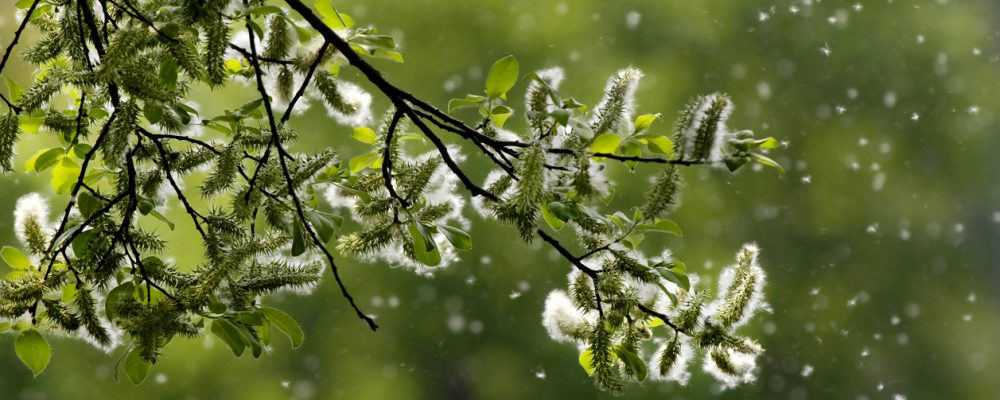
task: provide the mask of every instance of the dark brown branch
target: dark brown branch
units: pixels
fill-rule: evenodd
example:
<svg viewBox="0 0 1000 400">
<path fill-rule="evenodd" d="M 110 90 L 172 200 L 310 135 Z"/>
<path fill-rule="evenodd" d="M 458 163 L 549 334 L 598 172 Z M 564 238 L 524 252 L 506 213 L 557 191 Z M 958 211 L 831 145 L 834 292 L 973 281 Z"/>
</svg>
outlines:
<svg viewBox="0 0 1000 400">
<path fill-rule="evenodd" d="M 88 168 L 90 163 L 103 141 L 107 135 L 111 125 L 116 118 L 119 109 L 116 108 L 112 113 L 102 128 L 92 148 L 85 154 L 80 173 L 75 184 L 72 189 L 70 198 L 64 210 L 59 226 L 53 236 L 45 252 L 45 256 L 50 258 L 46 271 L 45 276 L 47 278 L 53 266 L 55 257 L 53 251 L 55 247 L 56 240 L 65 232 L 69 219 L 70 214 L 75 204 L 79 192 L 85 179 Z"/>
<path fill-rule="evenodd" d="M 685 331 L 681 329 L 673 323 L 671 321 L 668 316 L 662 313 L 656 311 L 644 305 L 641 302 L 636 304 L 640 310 L 649 315 L 660 319 L 668 326 L 679 332 L 686 333 Z"/>
<path fill-rule="evenodd" d="M 482 196 L 495 202 L 500 200 L 492 193 L 476 185 L 461 169 L 451 156 L 446 146 L 443 142 L 423 121 L 412 109 L 401 100 L 394 100 L 398 109 L 402 103 L 403 112 L 407 114 L 411 120 L 432 143 L 437 149 L 446 165 L 460 180 L 472 196 Z"/>
<path fill-rule="evenodd" d="M 12 51 L 31 18 L 33 13 L 40 1 L 41 0 L 34 0 L 28 9 L 21 23 L 15 32 L 12 42 L 7 46 L 0 62 L 0 71 L 1 73 L 4 69 Z M 7 105 L 7 106 L 17 114 L 20 114 L 21 108 L 13 104 L 7 97 L 0 93 L 0 97 Z"/>
<path fill-rule="evenodd" d="M 391 177 L 393 166 L 391 147 L 393 142 L 393 138 L 399 122 L 403 114 L 397 110 L 393 115 L 392 119 L 388 127 L 384 143 L 383 154 L 383 160 L 381 170 L 384 184 L 391 197 L 397 200 L 403 208 L 409 208 L 409 202 L 398 194 L 393 186 Z"/>
<path fill-rule="evenodd" d="M 207 235 L 198 218 L 204 219 L 204 217 L 193 208 L 172 175 L 171 170 L 170 155 L 158 138 L 151 138 L 159 153 L 163 166 L 163 172 L 178 198 L 184 207 L 202 238 L 207 240 Z"/>
<path fill-rule="evenodd" d="M 315 58 L 307 71 L 302 83 L 289 103 L 282 117 L 278 126 L 283 126 L 291 116 L 297 102 L 304 94 L 316 70 L 321 63 L 324 54 L 329 46 L 329 42 L 324 42 Z M 248 183 L 248 189 L 244 197 L 244 203 L 248 204 L 260 172 L 269 159 L 273 144 L 269 141 L 261 158 Z M 252 57 L 246 57 L 251 60 L 255 68 L 260 68 L 258 58 Z M 268 110 L 270 107 L 270 97 L 264 96 L 264 103 L 268 104 Z M 252 53 L 245 53 L 246 56 L 252 56 L 257 52 Z M 252 36 L 253 32 L 248 33 Z M 280 137 L 278 142 L 280 145 Z"/>
<path fill-rule="evenodd" d="M 294 183 L 287 166 L 286 158 L 290 158 L 280 141 L 277 123 L 269 100 L 269 96 L 264 86 L 263 79 L 263 72 L 258 61 L 254 34 L 251 30 L 249 34 L 250 50 L 251 55 L 250 60 L 253 65 L 256 78 L 257 89 L 263 101 L 271 133 L 271 143 L 277 150 L 279 154 L 279 160 L 289 193 L 294 203 L 296 214 L 315 245 L 322 251 L 328 262 L 343 296 L 346 298 L 358 317 L 365 321 L 374 332 L 378 327 L 373 318 L 362 312 L 347 289 L 341 278 L 333 257 L 307 220 L 300 200 L 296 192 Z M 249 13 L 246 17 L 249 26 L 250 18 Z M 243 2 L 247 5 L 247 0 Z"/>
<path fill-rule="evenodd" d="M 485 137 L 466 125 L 424 102 L 405 92 L 385 79 L 378 70 L 361 58 L 359 54 L 352 49 L 350 44 L 338 35 L 317 16 L 313 13 L 310 7 L 298 0 L 286 0 L 287 4 L 298 13 L 348 60 L 351 65 L 360 70 L 365 77 L 389 98 L 397 109 L 406 115 L 436 147 L 445 163 L 460 180 L 473 196 L 482 196 L 496 200 L 493 194 L 477 186 L 464 174 L 449 154 L 447 148 L 441 140 L 422 120 L 411 105 L 411 102 L 420 108 L 428 111 L 462 131 L 467 135 Z"/>
</svg>

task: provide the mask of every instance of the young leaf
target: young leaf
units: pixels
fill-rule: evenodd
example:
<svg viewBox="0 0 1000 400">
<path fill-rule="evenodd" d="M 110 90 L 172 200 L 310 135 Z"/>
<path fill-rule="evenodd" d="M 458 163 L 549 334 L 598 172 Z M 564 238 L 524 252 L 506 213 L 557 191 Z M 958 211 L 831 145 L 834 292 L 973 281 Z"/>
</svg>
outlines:
<svg viewBox="0 0 1000 400">
<path fill-rule="evenodd" d="M 61 161 L 55 166 L 52 172 L 51 186 L 57 194 L 62 194 L 67 192 L 76 184 L 82 168 L 74 161 L 70 158 L 64 156 Z"/>
<path fill-rule="evenodd" d="M 752 158 L 744 156 L 745 157 L 728 157 L 724 159 L 724 162 L 730 172 L 734 172 L 747 163 L 752 160 L 750 159 Z"/>
<path fill-rule="evenodd" d="M 267 319 L 269 321 L 282 332 L 290 338 L 292 343 L 292 348 L 298 348 L 302 343 L 304 339 L 304 335 L 300 327 L 292 317 L 280 310 L 269 307 L 262 307 L 261 311 Z"/>
<path fill-rule="evenodd" d="M 685 263 L 675 261 L 663 266 L 658 266 L 656 269 L 663 278 L 675 284 L 685 291 L 690 290 L 690 280 L 686 273 Z"/>
<path fill-rule="evenodd" d="M 618 135 L 611 133 L 607 133 L 596 136 L 589 147 L 589 151 L 593 153 L 613 153 L 619 146 L 621 139 Z"/>
<path fill-rule="evenodd" d="M 13 247 L 5 246 L 0 251 L 0 257 L 12 268 L 16 270 L 27 270 L 31 268 L 31 262 L 21 251 Z"/>
<path fill-rule="evenodd" d="M 622 360 L 626 367 L 630 369 L 638 381 L 643 381 L 647 376 L 647 367 L 645 363 L 633 349 L 623 345 L 615 346 L 615 352 L 618 358 Z"/>
<path fill-rule="evenodd" d="M 517 80 L 519 73 L 519 69 L 518 62 L 511 54 L 499 60 L 493 64 L 487 77 L 486 86 L 486 94 L 491 98 L 499 98 L 506 99 L 506 93 L 513 87 Z"/>
<path fill-rule="evenodd" d="M 777 169 L 779 173 L 779 175 L 783 176 L 785 172 L 784 170 L 777 162 L 770 158 L 758 153 L 751 153 L 750 156 L 757 162 L 763 165 L 771 167 Z"/>
<path fill-rule="evenodd" d="M 154 209 L 150 211 L 149 215 L 151 215 L 155 218 L 168 225 L 168 226 L 171 231 L 175 229 L 175 224 L 159 212 Z"/>
<path fill-rule="evenodd" d="M 372 165 L 372 164 L 379 155 L 375 153 L 365 153 L 354 157 L 350 159 L 348 163 L 351 174 L 355 175 L 360 172 Z"/>
<path fill-rule="evenodd" d="M 35 377 L 45 370 L 50 361 L 51 353 L 51 347 L 45 338 L 34 329 L 29 329 L 21 332 L 15 342 L 15 353 L 20 360 L 33 371 Z"/>
<path fill-rule="evenodd" d="M 457 109 L 468 107 L 478 107 L 480 103 L 486 100 L 486 97 L 473 95 L 467 95 L 465 99 L 459 98 L 451 99 L 448 104 L 448 113 L 450 113 Z"/>
<path fill-rule="evenodd" d="M 126 374 L 131 382 L 135 385 L 138 385 L 143 382 L 152 366 L 151 362 L 142 357 L 141 352 L 134 348 L 126 357 L 124 367 Z"/>
<path fill-rule="evenodd" d="M 310 210 L 306 210 L 305 213 L 306 218 L 314 229 L 321 241 L 325 243 L 329 241 L 333 236 L 336 229 L 335 222 L 327 216 L 315 211 Z"/>
<path fill-rule="evenodd" d="M 297 221 L 293 221 L 293 240 L 291 250 L 291 256 L 298 256 L 305 252 L 305 244 L 304 233 L 301 226 L 301 222 Z"/>
<path fill-rule="evenodd" d="M 108 292 L 105 302 L 105 314 L 109 321 L 113 321 L 117 315 L 117 311 L 120 304 L 132 296 L 135 291 L 135 285 L 131 282 L 125 282 Z"/>
<path fill-rule="evenodd" d="M 470 235 L 464 231 L 450 226 L 442 225 L 437 225 L 446 238 L 456 250 L 470 250 L 472 247 L 472 240 Z"/>
<path fill-rule="evenodd" d="M 596 368 L 594 367 L 593 362 L 594 356 L 592 350 L 588 349 L 584 349 L 580 354 L 578 360 L 580 364 L 586 372 L 588 376 L 592 376 L 596 372 Z"/>
<path fill-rule="evenodd" d="M 543 203 L 541 210 L 543 218 L 550 227 L 557 231 L 562 229 L 564 225 L 564 221 L 555 215 L 550 209 L 549 203 Z"/>
<path fill-rule="evenodd" d="M 219 318 L 212 321 L 211 331 L 225 343 L 230 347 L 234 354 L 238 357 L 242 355 L 249 343 L 245 339 L 240 333 L 238 327 L 230 321 L 220 318 Z"/>
<path fill-rule="evenodd" d="M 672 141 L 665 136 L 659 135 L 652 136 L 654 137 L 647 138 L 648 144 L 647 146 L 651 152 L 665 155 L 669 158 L 673 158 L 674 154 L 673 148 L 674 146 Z"/>
<path fill-rule="evenodd" d="M 439 264 L 441 260 L 440 252 L 438 250 L 431 235 L 421 223 L 417 222 L 411 222 L 408 229 L 413 242 L 414 250 L 415 255 L 418 261 L 427 266 L 435 266 Z"/>
<path fill-rule="evenodd" d="M 81 191 L 78 196 L 78 206 L 80 211 L 84 218 L 88 218 L 100 209 L 103 205 L 101 201 L 87 191 Z"/>
<path fill-rule="evenodd" d="M 678 236 L 683 236 L 681 229 L 677 223 L 671 220 L 662 219 L 656 218 L 653 224 L 645 224 L 641 226 L 642 229 L 648 231 L 669 233 Z"/>
<path fill-rule="evenodd" d="M 360 142 L 368 144 L 375 144 L 377 139 L 375 132 L 371 129 L 367 127 L 356 127 L 353 131 L 352 138 Z"/>
<path fill-rule="evenodd" d="M 513 110 L 506 106 L 500 105 L 493 108 L 490 112 L 490 117 L 493 122 L 497 127 L 502 128 L 507 120 L 513 114 Z"/>
<path fill-rule="evenodd" d="M 33 170 L 37 172 L 41 172 L 53 166 L 60 161 L 65 154 L 65 150 L 61 147 L 52 147 L 54 148 L 44 149 L 39 151 L 26 162 L 24 166 L 24 171 L 29 171 Z"/>
<path fill-rule="evenodd" d="M 637 133 L 641 132 L 648 128 L 654 122 L 661 117 L 661 114 L 646 114 L 638 116 L 635 120 L 634 125 L 634 132 Z"/>
</svg>

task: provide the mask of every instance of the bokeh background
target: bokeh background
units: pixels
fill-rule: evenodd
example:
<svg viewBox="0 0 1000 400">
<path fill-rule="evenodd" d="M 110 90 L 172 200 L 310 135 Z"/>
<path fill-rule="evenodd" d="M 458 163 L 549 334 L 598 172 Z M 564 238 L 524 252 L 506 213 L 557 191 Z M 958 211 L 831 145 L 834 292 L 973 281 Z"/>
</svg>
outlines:
<svg viewBox="0 0 1000 400">
<path fill-rule="evenodd" d="M 359 21 L 395 35 L 404 45 L 406 64 L 376 63 L 393 81 L 436 104 L 480 90 L 489 64 L 507 54 L 516 54 L 524 71 L 558 65 L 567 71 L 561 91 L 593 105 L 608 75 L 631 64 L 647 73 L 638 92 L 639 112 L 666 115 L 654 128 L 666 132 L 676 112 L 691 95 L 728 91 L 738 106 L 729 125 L 779 137 L 787 144 L 771 153 L 789 171 L 782 178 L 771 170 L 742 170 L 733 175 L 721 170 L 689 169 L 683 206 L 673 216 L 685 229 L 684 239 L 661 239 L 654 245 L 670 247 L 696 274 L 713 277 L 744 241 L 755 241 L 763 248 L 762 263 L 771 276 L 767 295 L 774 310 L 744 328 L 766 347 L 756 383 L 720 393 L 698 367 L 688 387 L 656 382 L 629 386 L 628 398 L 996 399 L 1000 394 L 1000 206 L 1000 3 L 989 0 L 766 1 L 436 0 L 342 0 L 336 4 Z M 112 375 L 120 354 L 107 355 L 80 341 L 57 339 L 50 369 L 36 379 L 15 359 L 12 335 L 0 335 L 0 399 L 422 399 L 603 398 L 578 365 L 576 348 L 551 342 L 539 321 L 547 291 L 564 286 L 568 266 L 546 247 L 520 245 L 511 229 L 473 219 L 474 248 L 461 262 L 426 278 L 384 265 L 367 265 L 341 257 L 346 281 L 365 309 L 377 315 L 382 329 L 372 334 L 354 317 L 330 280 L 307 296 L 283 295 L 265 301 L 291 311 L 306 331 L 307 342 L 296 351 L 280 339 L 262 359 L 235 358 L 223 344 L 209 340 L 174 340 L 142 386 L 114 382 Z M 354 151 L 349 128 L 333 125 L 319 106 L 293 122 L 303 135 L 302 150 L 330 145 L 347 155 Z M 11 212 L 15 199 L 31 190 L 51 193 L 44 178 L 15 173 L 0 180 L 0 243 L 14 243 Z M 195 90 L 204 115 L 248 100 L 252 90 L 236 88 L 221 92 Z M 640 168 L 635 177 L 617 167 L 619 206 L 630 205 L 646 189 L 649 170 Z M 181 230 L 165 233 L 179 262 L 195 263 L 195 236 Z M 0 38 L 6 46 L 15 26 L 12 3 L 5 1 L 0 13 Z M 19 146 L 20 163 L 47 143 L 43 137 L 26 137 Z M 24 82 L 32 70 L 14 60 L 10 75 Z M 486 173 L 483 159 L 468 163 L 478 178 Z M 517 89 L 511 103 L 522 104 Z"/>
</svg>

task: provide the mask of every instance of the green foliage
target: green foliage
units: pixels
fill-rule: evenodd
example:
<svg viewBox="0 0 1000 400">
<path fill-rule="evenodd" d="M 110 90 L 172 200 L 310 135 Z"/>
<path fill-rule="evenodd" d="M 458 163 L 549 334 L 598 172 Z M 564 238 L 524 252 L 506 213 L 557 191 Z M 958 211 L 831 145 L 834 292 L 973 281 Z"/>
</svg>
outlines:
<svg viewBox="0 0 1000 400">
<path fill-rule="evenodd" d="M 34 329 L 30 329 L 21 332 L 18 336 L 15 342 L 15 351 L 19 359 L 27 366 L 31 369 L 35 376 L 39 375 L 48 366 L 51 356 L 51 347 L 45 338 Z"/>
<path fill-rule="evenodd" d="M 668 324 L 675 332 L 659 370 L 669 369 L 678 357 L 678 335 L 685 334 L 710 351 L 723 371 L 732 352 L 759 354 L 760 347 L 734 333 L 762 303 L 763 272 L 755 264 L 756 250 L 745 250 L 733 272 L 734 280 L 715 301 L 710 321 L 700 317 L 706 298 L 691 280 L 683 263 L 663 257 L 655 261 L 642 255 L 645 237 L 658 232 L 681 236 L 680 226 L 665 217 L 677 205 L 681 166 L 726 164 L 732 171 L 750 160 L 777 167 L 763 152 L 776 146 L 776 139 L 753 139 L 751 132 L 732 134 L 724 127 L 731 103 L 725 96 L 699 97 L 681 116 L 673 140 L 652 131 L 661 114 L 633 115 L 640 70 L 625 67 L 608 80 L 603 99 L 592 108 L 557 91 L 562 70 L 541 71 L 525 76 L 528 132 L 511 133 L 503 130 L 517 111 L 506 101 L 522 75 L 513 55 L 495 61 L 486 78 L 483 92 L 451 100 L 447 114 L 386 81 L 368 59 L 403 60 L 394 38 L 360 26 L 328 0 L 316 2 L 317 15 L 299 0 L 275 4 L 258 1 L 115 1 L 99 16 L 87 0 L 68 0 L 59 7 L 41 6 L 26 16 L 39 39 L 24 52 L 24 59 L 38 68 L 27 90 L 10 81 L 9 112 L 0 117 L 0 171 L 13 171 L 14 146 L 24 132 L 50 136 L 55 146 L 39 151 L 23 165 L 27 173 L 50 173 L 51 188 L 69 203 L 52 223 L 41 197 L 26 196 L 15 211 L 21 248 L 5 246 L 0 254 L 14 271 L 0 280 L 0 317 L 12 320 L 17 355 L 37 375 L 47 367 L 51 350 L 41 332 L 64 331 L 111 350 L 122 344 L 112 331 L 124 332 L 124 372 L 133 384 L 141 384 L 174 337 L 217 336 L 238 358 L 247 352 L 259 358 L 278 329 L 298 348 L 305 336 L 289 313 L 263 305 L 274 292 L 312 288 L 328 268 L 357 316 L 375 330 L 376 322 L 359 308 L 342 281 L 334 253 L 406 266 L 426 275 L 453 262 L 474 244 L 463 210 L 467 190 L 486 214 L 512 226 L 525 243 L 540 237 L 559 252 L 576 272 L 569 287 L 574 307 L 593 319 L 559 326 L 586 349 L 579 360 L 601 389 L 617 394 L 629 380 L 643 381 L 651 372 L 642 358 L 654 324 Z M 331 150 L 295 152 L 298 133 L 286 124 L 303 102 L 320 99 L 361 149 L 342 156 Z M 639 163 L 655 166 L 657 177 L 644 205 L 611 210 L 615 188 L 606 171 L 619 163 L 634 173 Z M 201 115 L 188 97 L 194 87 L 222 88 L 246 79 L 257 93 L 241 105 L 217 115 Z M 480 187 L 461 169 L 466 157 L 440 134 L 471 141 L 496 169 L 489 183 Z M 201 239 L 199 263 L 173 263 L 166 253 L 183 251 L 159 236 L 164 227 Z M 381 120 L 370 124 L 370 96 L 340 71 L 352 66 L 394 105 Z M 538 216 L 555 231 L 571 225 L 583 251 L 579 257 L 546 232 Z M 466 108 L 476 108 L 481 121 L 470 125 L 448 114 Z M 249 35 L 246 47 L 229 43 L 236 33 Z"/>
</svg>

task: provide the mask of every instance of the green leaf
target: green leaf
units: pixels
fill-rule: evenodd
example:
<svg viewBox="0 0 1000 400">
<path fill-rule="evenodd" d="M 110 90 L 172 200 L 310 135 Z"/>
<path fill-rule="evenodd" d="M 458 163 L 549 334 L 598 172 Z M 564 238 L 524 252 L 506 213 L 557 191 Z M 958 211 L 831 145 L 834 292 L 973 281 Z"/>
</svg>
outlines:
<svg viewBox="0 0 1000 400">
<path fill-rule="evenodd" d="M 652 137 L 647 138 L 648 144 L 647 146 L 651 152 L 665 155 L 669 158 L 673 158 L 674 154 L 674 146 L 672 141 L 668 137 L 661 135 L 657 135 Z"/>
<path fill-rule="evenodd" d="M 145 103 L 143 110 L 143 114 L 147 121 L 151 124 L 156 124 L 163 120 L 164 111 L 163 108 L 157 105 L 149 103 Z"/>
<path fill-rule="evenodd" d="M 0 322 L 0 334 L 4 333 L 11 330 L 11 323 L 9 322 Z"/>
<path fill-rule="evenodd" d="M 371 53 L 372 57 L 385 59 L 393 61 L 397 63 L 404 63 L 404 59 L 402 54 L 396 50 L 392 50 L 383 48 L 377 48 Z"/>
<path fill-rule="evenodd" d="M 24 168 L 25 172 L 33 170 L 37 172 L 41 172 L 53 166 L 61 160 L 65 155 L 65 150 L 60 147 L 54 147 L 52 148 L 40 150 L 25 163 Z"/>
<path fill-rule="evenodd" d="M 8 89 L 9 96 L 9 100 L 16 103 L 20 98 L 23 94 L 23 88 L 15 81 L 5 76 L 4 75 L 4 80 Z M 32 1 L 28 0 L 26 1 Z"/>
<path fill-rule="evenodd" d="M 256 36 L 262 39 L 264 38 L 264 30 L 262 26 L 253 20 L 248 20 L 245 25 L 252 30 L 252 32 L 256 34 Z"/>
<path fill-rule="evenodd" d="M 258 110 L 263 103 L 263 100 L 260 98 L 258 98 L 253 100 L 249 101 L 242 105 L 240 107 L 237 112 L 242 115 L 248 115 Z"/>
<path fill-rule="evenodd" d="M 129 379 L 134 385 L 138 385 L 143 382 L 152 366 L 151 362 L 142 357 L 141 352 L 134 348 L 126 357 L 124 365 L 125 372 Z"/>
<path fill-rule="evenodd" d="M 293 24 L 296 30 L 297 37 L 300 43 L 305 44 L 311 41 L 312 36 L 312 32 L 308 28 L 300 26 L 296 24 Z"/>
<path fill-rule="evenodd" d="M 379 155 L 373 152 L 371 153 L 365 153 L 354 157 L 350 159 L 348 163 L 351 174 L 355 175 L 367 168 L 372 164 Z"/>
<path fill-rule="evenodd" d="M 162 222 L 163 222 L 168 225 L 168 226 L 171 231 L 175 229 L 175 224 L 170 220 L 162 214 L 154 209 L 150 211 L 149 215 L 151 215 Z"/>
<path fill-rule="evenodd" d="M 250 10 L 251 14 L 256 15 L 261 15 L 278 14 L 282 12 L 282 10 L 280 7 L 271 5 L 263 5 L 254 7 Z"/>
<path fill-rule="evenodd" d="M 478 107 L 480 103 L 484 102 L 486 99 L 486 97 L 474 95 L 467 95 L 465 99 L 459 98 L 451 99 L 448 104 L 448 113 L 450 113 L 457 109 L 468 107 Z"/>
<path fill-rule="evenodd" d="M 681 229 L 677 223 L 671 220 L 662 219 L 656 218 L 653 224 L 644 224 L 640 226 L 641 229 L 649 231 L 657 232 L 661 232 L 673 234 L 677 236 L 683 236 Z"/>
<path fill-rule="evenodd" d="M 553 111 L 549 114 L 553 119 L 561 125 L 565 126 L 569 124 L 569 120 L 573 113 L 569 110 L 563 109 L 558 109 Z"/>
<path fill-rule="evenodd" d="M 57 194 L 62 194 L 71 190 L 76 183 L 81 171 L 80 166 L 70 158 L 64 156 L 57 165 L 53 169 L 52 173 L 51 186 Z"/>
<path fill-rule="evenodd" d="M 77 297 L 78 290 L 76 284 L 68 284 L 63 286 L 62 293 L 62 302 L 66 303 L 70 303 L 74 301 Z"/>
<path fill-rule="evenodd" d="M 596 371 L 596 367 L 594 367 L 593 362 L 594 356 L 592 350 L 588 349 L 584 349 L 580 354 L 578 360 L 580 364 L 588 375 L 588 376 L 592 376 Z"/>
<path fill-rule="evenodd" d="M 457 228 L 445 225 L 437 225 L 440 229 L 441 232 L 456 250 L 470 250 L 472 247 L 472 240 L 470 235 L 466 232 Z"/>
<path fill-rule="evenodd" d="M 159 76 L 160 82 L 168 87 L 172 88 L 176 87 L 178 75 L 178 66 L 173 57 L 165 57 L 161 60 L 160 65 Z"/>
<path fill-rule="evenodd" d="M 575 208 L 568 207 L 564 204 L 558 201 L 554 201 L 547 204 L 550 212 L 557 218 L 564 221 L 568 221 L 574 217 L 576 212 Z"/>
<path fill-rule="evenodd" d="M 784 170 L 777 162 L 770 158 L 758 153 L 750 153 L 750 156 L 757 162 L 763 165 L 774 168 L 778 170 L 779 174 L 783 176 L 785 172 Z"/>
<path fill-rule="evenodd" d="M 489 97 L 506 99 L 506 94 L 514 85 L 517 81 L 519 73 L 519 68 L 517 60 L 511 54 L 497 61 L 491 68 L 486 81 L 486 93 Z"/>
<path fill-rule="evenodd" d="M 776 148 L 779 144 L 778 140 L 773 137 L 769 137 L 755 141 L 761 149 L 771 149 Z"/>
<path fill-rule="evenodd" d="M 32 267 L 30 260 L 19 250 L 13 247 L 5 246 L 0 251 L 0 257 L 12 268 L 16 270 L 28 270 Z"/>
<path fill-rule="evenodd" d="M 92 146 L 88 144 L 84 143 L 80 143 L 75 145 L 71 148 L 72 154 L 79 159 L 85 159 L 87 154 L 92 150 Z"/>
<path fill-rule="evenodd" d="M 624 345 L 619 345 L 615 347 L 615 352 L 620 360 L 622 360 L 626 367 L 630 369 L 638 381 L 643 381 L 647 376 L 648 371 L 645 363 L 634 350 Z"/>
<path fill-rule="evenodd" d="M 15 353 L 20 360 L 33 371 L 34 376 L 38 376 L 41 372 L 45 370 L 50 361 L 51 353 L 51 348 L 49 344 L 43 336 L 33 329 L 29 329 L 21 332 L 15 342 Z"/>
<path fill-rule="evenodd" d="M 561 230 L 564 225 L 564 221 L 555 215 L 550 209 L 550 203 L 543 202 L 541 209 L 542 214 L 543 218 L 550 227 L 557 231 Z"/>
<path fill-rule="evenodd" d="M 94 234 L 94 230 L 90 230 L 86 231 L 83 231 L 77 234 L 77 235 L 73 240 L 71 244 L 73 250 L 76 256 L 83 257 L 90 253 L 91 241 L 92 237 Z"/>
<path fill-rule="evenodd" d="M 631 234 L 623 239 L 630 248 L 634 250 L 637 249 L 642 240 L 644 239 L 645 235 L 641 234 Z"/>
<path fill-rule="evenodd" d="M 606 133 L 598 136 L 593 140 L 589 147 L 589 151 L 593 153 L 613 153 L 618 147 L 622 139 L 618 135 L 611 133 Z"/>
<path fill-rule="evenodd" d="M 661 118 L 661 114 L 657 113 L 658 114 L 646 114 L 638 116 L 635 120 L 634 125 L 634 132 L 637 133 L 641 132 L 648 128 L 654 122 L 658 119 Z"/>
<path fill-rule="evenodd" d="M 142 215 L 147 215 L 154 210 L 155 204 L 151 200 L 144 198 L 139 198 L 137 204 L 137 208 Z"/>
<path fill-rule="evenodd" d="M 490 111 L 490 117 L 493 122 L 498 128 L 502 128 L 513 112 L 511 108 L 502 105 L 498 105 Z"/>
<path fill-rule="evenodd" d="M 305 245 L 304 234 L 302 230 L 301 222 L 296 220 L 292 222 L 293 226 L 293 240 L 291 250 L 291 256 L 298 256 L 305 252 Z"/>
<path fill-rule="evenodd" d="M 661 291 L 665 294 L 670 298 L 670 303 L 676 306 L 678 301 L 677 296 L 674 292 L 670 291 L 666 286 L 663 286 L 663 284 L 659 282 L 656 282 L 656 286 L 659 286 Z"/>
<path fill-rule="evenodd" d="M 664 279 L 675 284 L 685 291 L 690 291 L 690 280 L 686 273 L 685 265 L 682 262 L 674 261 L 664 266 L 658 266 L 656 269 Z"/>
<path fill-rule="evenodd" d="M 298 348 L 302 343 L 304 339 L 304 334 L 300 327 L 292 317 L 280 310 L 269 307 L 262 307 L 261 310 L 265 317 L 277 328 L 291 339 L 293 349 L 294 348 Z"/>
<path fill-rule="evenodd" d="M 360 142 L 368 144 L 375 144 L 377 139 L 375 132 L 371 129 L 367 127 L 356 127 L 353 131 L 352 138 Z"/>
<path fill-rule="evenodd" d="M 323 22 L 331 28 L 334 29 L 344 29 L 353 27 L 354 25 L 353 19 L 349 15 L 342 13 L 338 13 L 333 6 L 331 0 L 317 0 L 315 3 L 317 10 L 323 18 Z"/>
<path fill-rule="evenodd" d="M 110 321 L 113 321 L 117 315 L 117 310 L 120 304 L 132 296 L 135 291 L 135 285 L 131 282 L 125 282 L 111 290 L 108 294 L 105 301 L 105 314 Z"/>
<path fill-rule="evenodd" d="M 742 157 L 728 157 L 723 160 L 727 168 L 730 172 L 734 172 L 747 163 L 751 161 L 751 157 L 744 156 Z"/>
<path fill-rule="evenodd" d="M 101 120 L 109 116 L 108 111 L 103 108 L 97 107 L 91 108 L 88 112 L 88 114 L 92 120 Z"/>
<path fill-rule="evenodd" d="M 102 201 L 88 192 L 86 191 L 81 191 L 78 195 L 77 202 L 81 215 L 85 218 L 89 218 L 100 209 L 103 205 Z"/>
<path fill-rule="evenodd" d="M 170 107 L 179 120 L 183 125 L 188 125 L 192 120 L 191 113 L 188 106 L 181 103 L 175 103 Z"/>
<path fill-rule="evenodd" d="M 212 333 L 219 338 L 230 347 L 234 354 L 238 357 L 242 355 L 249 343 L 239 331 L 239 329 L 235 324 L 225 319 L 219 318 L 213 320 L 211 328 Z"/>
<path fill-rule="evenodd" d="M 433 239 L 422 223 L 414 222 L 410 222 L 408 229 L 413 242 L 415 256 L 420 263 L 429 266 L 435 266 L 439 264 L 441 260 L 441 255 L 435 244 Z"/>
<path fill-rule="evenodd" d="M 318 212 L 306 209 L 304 214 L 322 242 L 326 243 L 332 238 L 336 230 L 335 222 L 327 216 Z"/>
<path fill-rule="evenodd" d="M 240 72 L 244 69 L 240 61 L 235 59 L 227 59 L 224 61 L 224 65 L 225 71 L 229 74 L 235 74 Z"/>
</svg>

